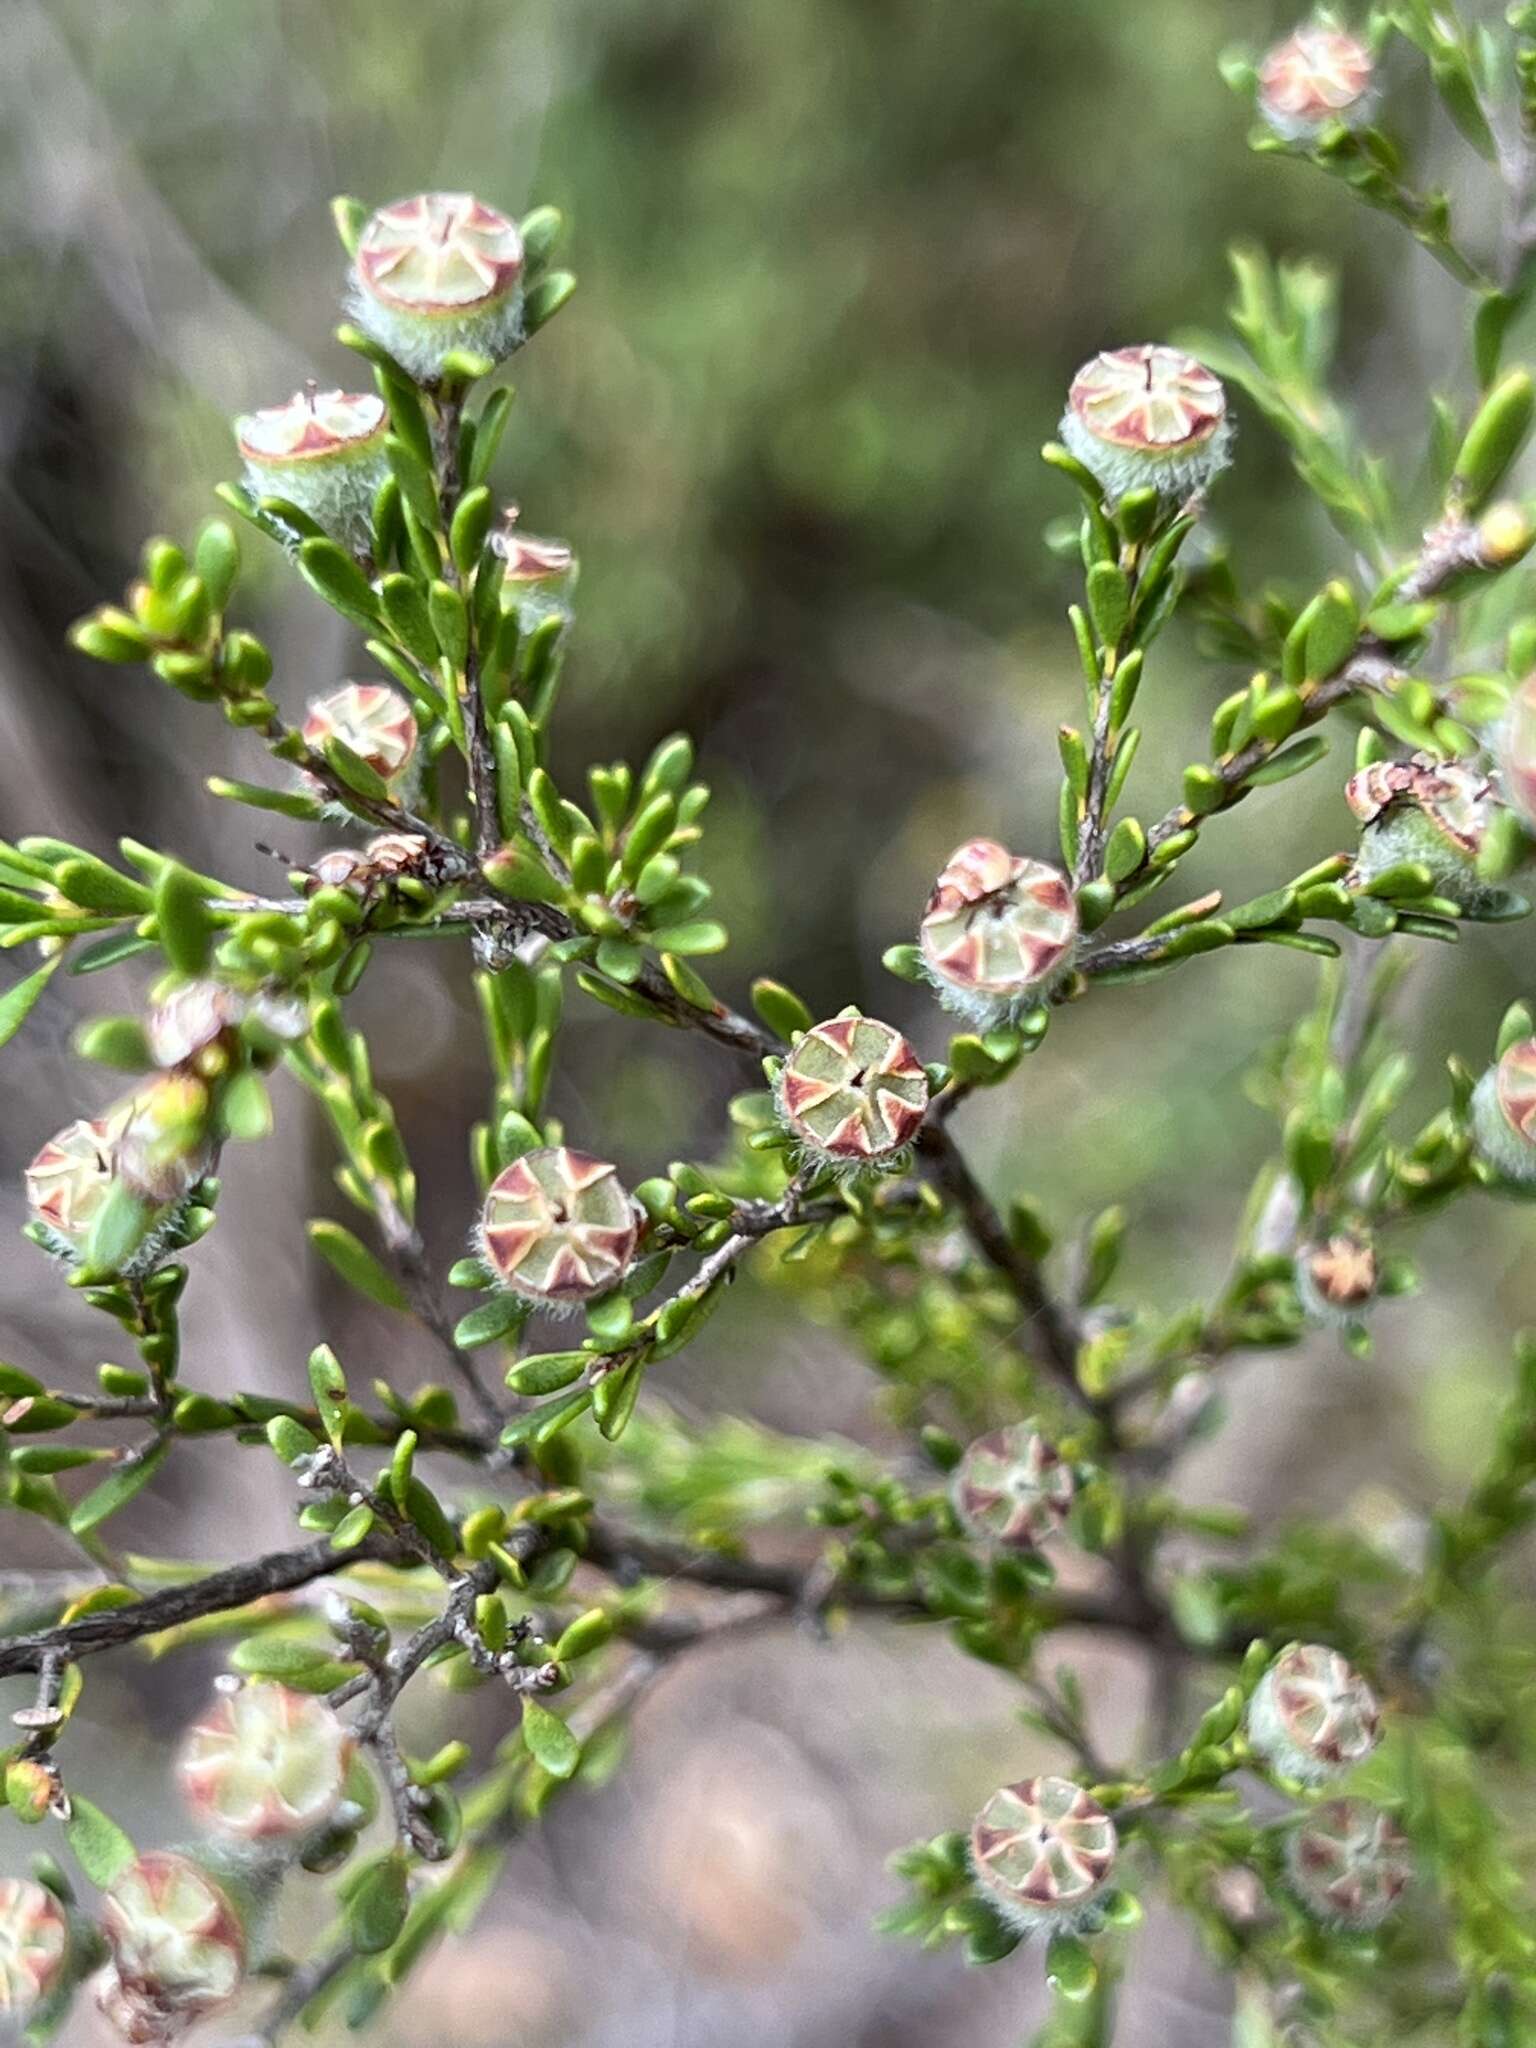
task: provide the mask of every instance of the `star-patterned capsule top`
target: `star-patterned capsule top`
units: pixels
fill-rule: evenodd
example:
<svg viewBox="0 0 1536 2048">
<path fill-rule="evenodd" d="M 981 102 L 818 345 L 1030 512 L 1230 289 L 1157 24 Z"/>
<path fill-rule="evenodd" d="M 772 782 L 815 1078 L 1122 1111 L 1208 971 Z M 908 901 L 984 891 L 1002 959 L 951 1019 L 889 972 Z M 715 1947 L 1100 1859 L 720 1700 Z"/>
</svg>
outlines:
<svg viewBox="0 0 1536 2048">
<path fill-rule="evenodd" d="M 563 1146 L 531 1150 L 503 1170 L 491 1185 L 484 1205 L 481 1234 L 486 1256 L 504 1285 L 534 1301 L 555 1303 L 580 1302 L 611 1290 L 622 1278 L 633 1259 L 638 1233 L 636 1207 L 611 1164 Z"/>
<path fill-rule="evenodd" d="M 24 1180 L 27 1202 L 33 1217 L 73 1242 L 90 1230 L 112 1187 L 116 1145 L 127 1118 L 120 1110 L 109 1117 L 76 1120 L 59 1131 L 42 1146 L 25 1171 Z"/>
<path fill-rule="evenodd" d="M 1069 1513 L 1075 1492 L 1075 1474 L 1056 1448 L 1028 1423 L 1019 1423 L 988 1433 L 970 1443 L 953 1475 L 951 1501 L 962 1526 L 976 1539 L 1009 1548 L 1029 1548 L 1039 1545 L 1059 1529 Z"/>
<path fill-rule="evenodd" d="M 1357 105 L 1371 90 L 1373 67 L 1369 50 L 1353 36 L 1322 24 L 1307 24 L 1269 52 L 1260 66 L 1258 81 L 1259 108 L 1264 114 L 1299 124 L 1321 124 L 1340 117 Z"/>
<path fill-rule="evenodd" d="M 974 838 L 957 849 L 938 876 L 919 928 L 919 948 L 932 974 L 957 988 L 998 995 L 1021 994 L 1050 977 L 1071 955 L 1079 932 L 1076 905 L 1065 877 L 1050 865 L 1014 855 L 995 841 Z"/>
<path fill-rule="evenodd" d="M 335 391 L 301 391 L 282 405 L 260 409 L 236 420 L 236 438 L 241 455 L 256 463 L 320 460 L 343 453 L 377 437 L 382 440 L 388 422 L 384 402 L 375 394 Z"/>
<path fill-rule="evenodd" d="M 981 1882 L 1006 1900 L 1047 1913 L 1079 1907 L 1101 1889 L 1113 1868 L 1118 1845 L 1115 1824 L 1103 1807 L 1072 1780 L 1046 1775 L 1002 1787 L 990 1797 L 973 1823 L 970 1840 L 973 1868 Z"/>
<path fill-rule="evenodd" d="M 816 1152 L 848 1165 L 875 1162 L 901 1152 L 915 1136 L 926 1110 L 929 1092 L 926 1073 L 904 1036 L 885 1023 L 851 1012 L 815 1025 L 800 1038 L 785 1063 L 779 1079 L 779 1102 L 786 1125 Z"/>
<path fill-rule="evenodd" d="M 1272 1690 L 1272 1706 L 1283 1731 L 1300 1752 L 1323 1763 L 1341 1768 L 1365 1758 L 1375 1746 L 1380 1734 L 1380 1711 L 1369 1685 L 1343 1656 L 1325 1645 L 1289 1645 L 1276 1659 L 1264 1681 Z"/>
<path fill-rule="evenodd" d="M 210 2008 L 233 1994 L 243 1970 L 244 1937 L 229 1900 L 212 1878 L 187 1856 L 169 1850 L 141 1856 L 114 1881 L 103 1902 L 102 1923 L 123 1985 L 150 1993 L 189 2012 Z"/>
<path fill-rule="evenodd" d="M 1415 1871 L 1410 1841 L 1387 1813 L 1365 1799 L 1349 1797 L 1322 1802 L 1302 1815 L 1287 1841 L 1287 1865 L 1291 1881 L 1304 1903 L 1349 1927 L 1379 1926 L 1408 1887 Z"/>
<path fill-rule="evenodd" d="M 206 1823 L 225 1834 L 252 1839 L 279 1838 L 314 1828 L 329 1817 L 339 1803 L 354 1745 L 350 1731 L 324 1701 L 274 1683 L 256 1683 L 218 1698 L 186 1736 L 178 1766 L 179 1780 L 189 1803 Z"/>
<path fill-rule="evenodd" d="M 400 773 L 410 761 L 418 741 L 418 728 L 410 707 L 401 694 L 383 684 L 353 682 L 309 703 L 301 733 L 307 745 L 318 752 L 327 738 L 337 738 L 386 780 Z"/>
<path fill-rule="evenodd" d="M 467 310 L 504 296 L 519 283 L 525 257 L 517 223 L 468 193 L 434 192 L 416 195 L 381 208 L 370 218 L 359 240 L 355 258 L 357 276 L 364 289 L 381 302 L 407 313 L 428 314 Z"/>
<path fill-rule="evenodd" d="M 1105 443 L 1134 450 L 1171 453 L 1208 440 L 1224 422 L 1227 408 L 1224 389 L 1219 379 L 1194 357 L 1166 345 L 1145 344 L 1101 352 L 1079 370 L 1069 390 L 1069 409 L 1092 436 Z"/>
</svg>

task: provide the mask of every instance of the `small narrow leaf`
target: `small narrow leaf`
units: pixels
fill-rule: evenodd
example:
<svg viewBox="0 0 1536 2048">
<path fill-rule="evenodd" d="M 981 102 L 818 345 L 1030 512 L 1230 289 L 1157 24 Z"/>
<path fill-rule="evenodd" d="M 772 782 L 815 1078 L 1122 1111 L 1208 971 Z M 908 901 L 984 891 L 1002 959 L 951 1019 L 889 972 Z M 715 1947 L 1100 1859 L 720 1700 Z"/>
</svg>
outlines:
<svg viewBox="0 0 1536 2048">
<path fill-rule="evenodd" d="M 135 1858 L 134 1845 L 123 1829 L 92 1801 L 72 1790 L 70 1816 L 64 1827 L 71 1850 L 85 1875 L 98 1888 L 107 1889 Z"/>
</svg>

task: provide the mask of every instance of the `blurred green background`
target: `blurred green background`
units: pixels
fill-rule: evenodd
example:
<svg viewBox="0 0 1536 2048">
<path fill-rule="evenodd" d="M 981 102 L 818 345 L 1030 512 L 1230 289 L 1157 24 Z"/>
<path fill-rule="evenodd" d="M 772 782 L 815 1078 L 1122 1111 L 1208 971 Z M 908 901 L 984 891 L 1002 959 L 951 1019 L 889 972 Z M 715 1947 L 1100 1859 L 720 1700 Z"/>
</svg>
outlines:
<svg viewBox="0 0 1536 2048">
<path fill-rule="evenodd" d="M 1460 304 L 1426 257 L 1301 168 L 1252 158 L 1216 55 L 1291 25 L 1267 0 L 967 0 L 435 0 L 7 0 L 0 72 L 0 828 L 59 831 L 102 849 L 129 830 L 246 883 L 271 881 L 251 820 L 202 796 L 203 774 L 259 769 L 259 753 L 197 708 L 65 650 L 68 619 L 125 582 L 145 531 L 190 529 L 230 461 L 228 415 L 356 368 L 331 338 L 342 267 L 324 201 L 462 184 L 508 210 L 562 206 L 581 293 L 515 368 L 519 399 L 500 477 L 531 530 L 570 537 L 584 564 L 556 763 L 569 776 L 686 726 L 716 791 L 704 855 L 735 943 L 710 975 L 732 1000 L 768 971 L 824 1009 L 857 1000 L 941 1050 L 940 1013 L 879 969 L 954 843 L 979 832 L 1052 855 L 1059 720 L 1078 715 L 1070 568 L 1041 545 L 1066 492 L 1038 460 L 1074 367 L 1095 349 L 1221 321 L 1229 240 L 1327 257 L 1343 272 L 1342 392 L 1413 470 L 1429 383 L 1463 378 Z M 1009 1698 L 943 1652 L 886 1643 L 831 1661 L 808 1645 L 749 1652 L 701 1680 L 686 1737 L 664 1696 L 639 1776 L 533 1853 L 488 1935 L 376 2039 L 480 2043 L 932 2044 L 1012 2036 L 1023 1986 L 883 1949 L 867 1931 L 882 1851 L 971 1801 L 1021 1749 Z M 1315 992 L 1315 962 L 1243 950 L 1064 1015 L 1020 1079 L 958 1126 L 996 1190 L 1033 1189 L 1064 1227 L 1113 1198 L 1132 1212 L 1128 1289 L 1170 1306 L 1216 1282 L 1240 1197 L 1272 1134 L 1241 1088 L 1245 1069 Z M 1278 1512 L 1310 1501 L 1374 1515 L 1423 1507 L 1476 1460 L 1509 1329 L 1536 1310 L 1526 1212 L 1475 1204 L 1424 1235 L 1429 1292 L 1385 1316 L 1376 1359 L 1359 1365 L 1326 1343 L 1234 1374 L 1234 1432 L 1193 1468 L 1197 1488 Z M 429 1360 L 306 1267 L 302 1218 L 331 1203 L 324 1143 L 289 1090 L 275 1143 L 239 1160 L 192 1298 L 207 1382 L 290 1388 L 322 1331 L 408 1382 Z M 461 1138 L 483 1086 L 466 983 L 410 947 L 373 977 L 362 1011 L 428 1190 L 428 1227 L 445 1264 L 461 1247 L 472 1203 Z M 712 1147 L 735 1074 L 712 1052 L 579 1007 L 553 1107 L 636 1173 Z M 689 1405 L 738 1405 L 788 1428 L 880 1436 L 875 1383 L 835 1338 L 746 1289 L 672 1381 Z M 1253 894 L 1347 841 L 1345 737 L 1329 763 L 1214 825 L 1186 881 Z M 1530 987 L 1531 937 L 1514 925 L 1419 962 L 1401 1006 L 1431 1101 L 1445 1052 L 1481 1059 L 1502 1003 Z M 1251 569 L 1307 586 L 1350 563 L 1241 403 L 1238 457 L 1211 517 Z M 4 1069 L 5 1220 L 22 1221 L 15 1173 L 45 1135 L 101 1093 L 66 1050 L 82 998 L 110 1007 L 138 994 L 127 971 L 115 987 L 59 983 Z M 269 1472 L 231 1476 L 194 1455 L 141 1508 L 141 1543 L 227 1554 L 289 1526 Z M 1141 699 L 1150 729 L 1126 805 L 1157 817 L 1234 676 L 1170 634 Z M 4 1355 L 79 1378 L 99 1336 L 24 1244 L 0 1256 Z M 290 711 L 358 658 L 330 616 L 265 560 L 250 585 Z M 1170 1943 L 1134 1992 L 1127 2041 L 1225 2039 L 1223 1999 Z M 154 1753 L 186 1704 L 160 1677 L 125 1671 L 97 1695 L 122 1744 Z M 1403 63 L 1391 103 L 1456 187 L 1456 154 Z M 649 1915 L 606 1895 L 612 1861 L 655 1887 Z M 1126 1734 L 1129 1677 L 1098 1661 L 1110 1727 Z M 133 1763 L 123 1799 L 156 1813 L 159 1760 Z"/>
</svg>

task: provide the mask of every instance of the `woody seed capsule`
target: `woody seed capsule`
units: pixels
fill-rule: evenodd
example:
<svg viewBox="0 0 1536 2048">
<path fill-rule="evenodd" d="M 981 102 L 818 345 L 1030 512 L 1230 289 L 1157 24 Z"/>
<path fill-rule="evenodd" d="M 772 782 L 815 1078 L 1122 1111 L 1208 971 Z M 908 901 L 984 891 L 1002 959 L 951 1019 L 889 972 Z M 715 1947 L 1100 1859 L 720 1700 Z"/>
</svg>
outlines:
<svg viewBox="0 0 1536 2048">
<path fill-rule="evenodd" d="M 777 1075 L 775 1094 L 780 1119 L 812 1164 L 840 1172 L 889 1167 L 900 1161 L 921 1125 L 930 1095 L 926 1073 L 906 1039 L 888 1024 L 863 1016 L 851 1007 L 800 1036 Z"/>
<path fill-rule="evenodd" d="M 1224 389 L 1219 379 L 1195 358 L 1169 346 L 1146 344 L 1101 352 L 1082 367 L 1073 380 L 1060 433 L 1070 453 L 1093 473 L 1113 501 L 1134 489 L 1152 487 L 1173 502 L 1205 489 L 1229 462 L 1232 433 Z"/>
<path fill-rule="evenodd" d="M 308 1832 L 327 1822 L 339 1804 L 354 1746 L 350 1732 L 325 1702 L 274 1683 L 254 1683 L 218 1697 L 187 1735 L 179 1761 L 179 1780 L 190 1805 L 208 1826 L 227 1835 L 266 1840 Z"/>
<path fill-rule="evenodd" d="M 526 635 L 549 616 L 568 620 L 571 613 L 570 599 L 576 576 L 575 556 L 568 544 L 560 540 L 539 537 L 517 530 L 518 507 L 506 507 L 502 526 L 490 537 L 491 550 L 503 560 L 502 608 L 515 609 L 521 631 Z"/>
<path fill-rule="evenodd" d="M 1010 1021 L 1070 964 L 1079 930 L 1076 905 L 1065 876 L 1047 864 L 1014 855 L 993 840 L 975 839 L 956 849 L 937 878 L 918 931 L 922 960 L 944 1006 L 983 1030 Z"/>
<path fill-rule="evenodd" d="M 231 1898 L 197 1862 L 176 1851 L 141 1855 L 113 1882 L 104 1899 L 101 1925 L 112 1953 L 112 1968 L 98 1992 L 98 2004 L 125 2040 L 140 2043 L 168 2042 L 232 1998 L 244 1973 L 246 1937 Z"/>
<path fill-rule="evenodd" d="M 622 1280 L 634 1257 L 641 1214 L 610 1164 L 564 1146 L 536 1149 L 523 1155 L 497 1175 L 486 1194 L 479 1234 L 485 1258 L 505 1287 L 544 1307 L 569 1307 L 611 1291 Z"/>
<path fill-rule="evenodd" d="M 1343 1231 L 1331 1235 L 1325 1242 L 1305 1248 L 1297 1257 L 1296 1276 L 1298 1295 L 1305 1313 L 1324 1323 L 1345 1324 L 1359 1320 L 1374 1299 L 1379 1278 L 1377 1254 L 1368 1239 Z"/>
<path fill-rule="evenodd" d="M 376 211 L 364 227 L 355 254 L 349 307 L 359 325 L 422 384 L 437 380 L 449 351 L 466 349 L 499 362 L 523 341 L 523 244 L 516 222 L 467 193 L 430 192 L 399 200 Z"/>
<path fill-rule="evenodd" d="M 235 421 L 236 442 L 245 463 L 246 484 L 256 496 L 284 498 L 306 512 L 332 537 L 356 549 L 367 541 L 374 495 L 389 472 L 385 445 L 389 420 L 383 400 L 374 394 L 350 394 L 337 390 L 319 392 L 312 386 L 282 405 L 258 410 Z"/>
<path fill-rule="evenodd" d="M 1471 1107 L 1471 1132 L 1479 1157 L 1505 1180 L 1521 1185 L 1536 1185 L 1536 1038 L 1528 1038 L 1509 1046 L 1493 1067 L 1485 1071 L 1474 1090 Z"/>
<path fill-rule="evenodd" d="M 1344 1772 L 1370 1754 L 1380 1738 L 1380 1711 L 1369 1685 L 1341 1655 L 1324 1645 L 1291 1644 L 1278 1654 L 1255 1690 L 1248 1708 L 1247 1729 L 1250 1746 L 1282 1774 L 1306 1783 L 1320 1782 Z"/>
<path fill-rule="evenodd" d="M 101 1118 L 76 1120 L 60 1131 L 41 1148 L 24 1173 L 27 1205 L 36 1221 L 43 1225 L 61 1253 L 75 1252 L 85 1241 L 112 1188 L 114 1176 L 114 1151 L 124 1117 L 118 1112 Z"/>
<path fill-rule="evenodd" d="M 62 1971 L 68 1947 L 68 1922 L 59 1900 L 44 1887 L 27 1879 L 0 1877 L 0 2023 L 20 2021 L 48 1994 Z"/>
<path fill-rule="evenodd" d="M 1257 103 L 1259 112 L 1272 131 L 1288 141 L 1308 140 L 1336 122 L 1352 129 L 1365 125 L 1375 105 L 1371 51 L 1354 36 L 1323 23 L 1305 24 L 1267 54 L 1258 72 Z"/>
<path fill-rule="evenodd" d="M 1349 879 L 1358 886 L 1402 863 L 1419 863 L 1429 868 L 1438 891 L 1467 911 L 1481 908 L 1494 893 L 1477 876 L 1477 859 L 1498 809 L 1498 799 L 1488 776 L 1456 762 L 1439 762 L 1419 753 L 1406 762 L 1375 763 L 1352 776 L 1345 789 L 1346 802 L 1363 827 L 1358 854 Z"/>
<path fill-rule="evenodd" d="M 1326 1801 L 1303 1814 L 1286 1839 L 1286 1866 L 1291 1887 L 1301 1904 L 1319 1921 L 1353 1930 L 1371 1930 L 1383 1924 L 1412 1880 L 1415 1866 L 1409 1841 L 1394 1821 L 1371 1802 L 1356 1797 Z"/>
<path fill-rule="evenodd" d="M 383 684 L 351 682 L 328 694 L 310 701 L 302 728 L 303 741 L 318 754 L 328 739 L 338 739 L 389 784 L 401 778 L 411 763 L 418 742 L 418 728 L 409 704 L 400 693 Z"/>
<path fill-rule="evenodd" d="M 985 1804 L 969 1831 L 971 1867 L 978 1884 L 1009 1924 L 1024 1933 L 1047 1927 L 1053 1932 L 1093 1927 L 1115 1863 L 1118 1845 L 1116 1828 L 1107 1811 L 1073 1780 L 1042 1775 L 1000 1788 Z"/>
<path fill-rule="evenodd" d="M 951 1481 L 951 1502 L 962 1526 L 976 1541 L 1008 1549 L 1028 1549 L 1042 1544 L 1061 1527 L 1069 1512 L 1075 1492 L 1075 1475 L 1055 1447 L 1025 1422 L 985 1434 L 968 1445 Z"/>
</svg>

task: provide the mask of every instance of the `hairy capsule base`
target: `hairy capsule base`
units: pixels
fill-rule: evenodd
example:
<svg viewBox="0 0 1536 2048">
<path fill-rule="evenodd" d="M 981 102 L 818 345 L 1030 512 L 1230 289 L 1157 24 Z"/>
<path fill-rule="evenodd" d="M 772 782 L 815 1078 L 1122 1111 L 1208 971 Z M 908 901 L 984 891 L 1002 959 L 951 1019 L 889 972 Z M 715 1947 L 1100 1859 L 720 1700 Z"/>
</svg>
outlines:
<svg viewBox="0 0 1536 2048">
<path fill-rule="evenodd" d="M 1472 1137 L 1479 1157 L 1502 1178 L 1518 1185 L 1536 1185 L 1536 1037 L 1510 1045 L 1495 1065 L 1484 1073 L 1473 1092 L 1470 1113 Z"/>
<path fill-rule="evenodd" d="M 319 392 L 310 387 L 280 406 L 263 409 L 235 421 L 236 442 L 245 464 L 245 479 L 254 496 L 284 498 L 304 511 L 335 539 L 355 549 L 367 542 L 375 494 L 389 473 L 386 444 L 390 424 L 383 400 L 372 393 Z"/>
<path fill-rule="evenodd" d="M 1359 849 L 1349 879 L 1358 886 L 1406 862 L 1429 867 L 1437 890 L 1465 910 L 1474 912 L 1496 900 L 1502 891 L 1482 881 L 1477 872 L 1478 857 L 1499 808 L 1497 795 L 1487 775 L 1453 762 L 1439 762 L 1421 753 L 1404 762 L 1377 763 L 1360 771 L 1346 783 L 1345 798 L 1362 827 Z"/>
</svg>

